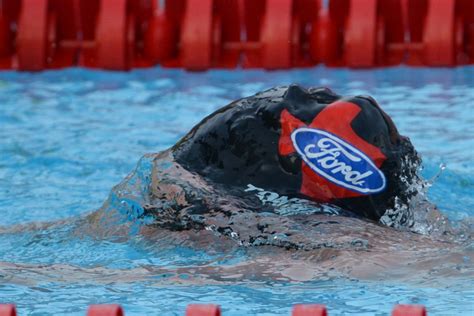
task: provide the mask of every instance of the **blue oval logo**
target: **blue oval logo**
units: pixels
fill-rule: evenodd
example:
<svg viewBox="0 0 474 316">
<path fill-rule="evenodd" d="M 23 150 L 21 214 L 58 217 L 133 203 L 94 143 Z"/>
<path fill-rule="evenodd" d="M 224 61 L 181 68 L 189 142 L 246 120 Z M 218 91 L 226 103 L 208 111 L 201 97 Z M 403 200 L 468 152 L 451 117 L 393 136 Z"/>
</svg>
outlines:
<svg viewBox="0 0 474 316">
<path fill-rule="evenodd" d="M 348 189 L 364 194 L 376 193 L 385 189 L 386 181 L 384 174 L 375 165 L 371 159 L 359 150 L 345 141 L 330 133 L 318 129 L 302 127 L 293 131 L 291 137 L 294 147 L 301 157 L 314 172 L 335 184 Z"/>
</svg>

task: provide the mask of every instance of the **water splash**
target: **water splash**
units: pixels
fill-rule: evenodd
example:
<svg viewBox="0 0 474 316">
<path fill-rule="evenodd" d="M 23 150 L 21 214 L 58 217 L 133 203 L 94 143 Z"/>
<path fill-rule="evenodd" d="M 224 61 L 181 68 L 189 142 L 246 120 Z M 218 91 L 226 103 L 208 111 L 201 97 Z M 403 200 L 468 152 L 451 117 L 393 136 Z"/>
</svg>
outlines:
<svg viewBox="0 0 474 316">
<path fill-rule="evenodd" d="M 472 231 L 469 224 L 463 223 L 453 223 L 443 214 L 439 210 L 427 197 L 429 188 L 433 186 L 447 168 L 446 164 L 441 163 L 438 170 L 434 176 L 427 180 L 418 175 L 412 178 L 400 177 L 401 180 L 406 186 L 409 198 L 406 202 L 399 197 L 395 197 L 394 207 L 387 210 L 380 220 L 381 224 L 401 230 L 406 230 L 424 235 L 428 235 L 442 239 L 448 239 L 452 241 L 464 241 L 471 239 Z M 417 173 L 424 169 L 422 165 L 416 166 L 407 159 L 404 159 L 402 168 L 412 168 L 416 167 Z"/>
<path fill-rule="evenodd" d="M 430 178 L 430 179 L 426 181 L 426 186 L 429 187 L 433 186 L 434 184 L 439 178 L 443 172 L 447 168 L 446 164 L 442 163 L 439 165 L 439 169 L 435 175 Z"/>
</svg>

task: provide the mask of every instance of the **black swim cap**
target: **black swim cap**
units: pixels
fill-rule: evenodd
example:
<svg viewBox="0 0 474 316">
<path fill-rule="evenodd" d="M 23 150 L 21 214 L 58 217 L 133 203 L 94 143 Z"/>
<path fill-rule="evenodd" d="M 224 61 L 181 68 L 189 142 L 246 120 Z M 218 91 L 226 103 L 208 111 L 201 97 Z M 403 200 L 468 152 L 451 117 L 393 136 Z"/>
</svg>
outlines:
<svg viewBox="0 0 474 316">
<path fill-rule="evenodd" d="M 416 174 L 419 159 L 409 139 L 400 135 L 391 119 L 370 96 L 342 97 L 325 88 L 311 88 L 307 90 L 295 85 L 287 87 L 274 88 L 234 102 L 207 117 L 187 134 L 173 149 L 174 158 L 188 170 L 199 174 L 217 184 L 245 189 L 249 184 L 290 197 L 301 197 L 315 201 L 334 204 L 365 217 L 377 220 L 390 208 L 409 199 L 408 185 Z"/>
</svg>

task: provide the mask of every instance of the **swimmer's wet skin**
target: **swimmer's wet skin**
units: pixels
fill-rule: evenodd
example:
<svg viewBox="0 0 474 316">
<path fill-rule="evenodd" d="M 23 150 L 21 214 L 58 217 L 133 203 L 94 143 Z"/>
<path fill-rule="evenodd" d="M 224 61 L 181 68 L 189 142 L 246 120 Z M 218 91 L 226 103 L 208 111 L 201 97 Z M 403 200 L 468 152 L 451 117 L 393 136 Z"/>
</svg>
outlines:
<svg viewBox="0 0 474 316">
<path fill-rule="evenodd" d="M 389 117 L 372 98 L 364 96 L 342 97 L 325 88 L 306 89 L 293 85 L 268 90 L 236 101 L 206 117 L 173 147 L 160 153 L 145 155 L 140 161 L 135 171 L 112 190 L 108 199 L 102 208 L 88 217 L 86 226 L 97 235 L 120 234 L 121 223 L 133 223 L 148 234 L 155 235 L 159 230 L 196 232 L 205 241 L 207 232 L 225 236 L 231 241 L 245 246 L 270 245 L 294 249 L 345 248 L 367 247 L 367 238 L 373 238 L 377 235 L 388 239 L 387 229 L 376 222 L 427 234 L 435 230 L 444 233 L 448 224 L 443 215 L 419 193 L 423 182 L 417 175 L 420 159 L 409 139 L 400 135 Z M 421 210 L 414 212 L 413 200 Z"/>
</svg>

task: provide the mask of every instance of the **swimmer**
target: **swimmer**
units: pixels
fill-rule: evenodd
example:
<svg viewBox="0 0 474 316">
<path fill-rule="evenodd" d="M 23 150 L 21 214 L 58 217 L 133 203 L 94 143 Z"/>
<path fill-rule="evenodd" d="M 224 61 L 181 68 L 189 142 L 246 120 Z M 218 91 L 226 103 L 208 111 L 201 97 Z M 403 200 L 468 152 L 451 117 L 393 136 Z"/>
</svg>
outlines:
<svg viewBox="0 0 474 316">
<path fill-rule="evenodd" d="M 385 280 L 406 275 L 410 281 L 432 278 L 434 273 L 467 279 L 472 278 L 474 253 L 466 247 L 472 240 L 472 228 L 457 234 L 449 225 L 449 221 L 431 204 L 424 200 L 422 180 L 417 174 L 421 161 L 409 139 L 400 135 L 391 119 L 371 97 L 342 97 L 325 88 L 304 88 L 293 85 L 271 89 L 236 101 L 208 116 L 170 149 L 142 157 L 133 172 L 111 190 L 109 197 L 100 209 L 86 216 L 52 223 L 24 225 L 0 229 L 0 233 L 15 233 L 29 230 L 38 231 L 38 239 L 48 235 L 87 236 L 119 242 L 134 238 L 159 251 L 177 246 L 194 247 L 225 255 L 245 249 L 245 259 L 223 266 L 213 264 L 171 267 L 150 265 L 126 272 L 106 268 L 99 270 L 107 283 L 109 274 L 114 275 L 114 281 L 127 282 L 160 274 L 180 275 L 184 273 L 191 276 L 190 283 L 260 281 L 264 279 L 302 281 L 341 276 Z M 79 274 L 90 275 L 90 270 L 79 271 L 75 266 L 27 266 L 0 262 L 0 268 L 9 279 L 24 282 L 21 277 L 28 273 L 51 275 L 43 269 L 53 269 L 55 277 L 66 279 Z M 462 271 L 445 271 L 446 261 L 460 266 Z"/>
<path fill-rule="evenodd" d="M 113 234 L 119 230 L 117 222 L 136 223 L 143 230 L 156 233 L 157 229 L 200 232 L 207 231 L 226 236 L 242 245 L 272 245 L 297 249 L 312 249 L 330 244 L 339 237 L 348 236 L 348 228 L 380 222 L 393 227 L 415 226 L 413 208 L 410 204 L 417 196 L 418 171 L 420 159 L 409 139 L 399 134 L 392 120 L 370 96 L 342 97 L 326 88 L 305 89 L 296 85 L 274 88 L 234 102 L 206 117 L 175 145 L 164 152 L 144 156 L 133 173 L 113 189 L 107 201 L 99 211 L 89 216 L 87 226 L 96 226 L 98 234 Z M 446 219 L 430 203 L 423 207 L 426 217 L 441 223 Z"/>
</svg>

